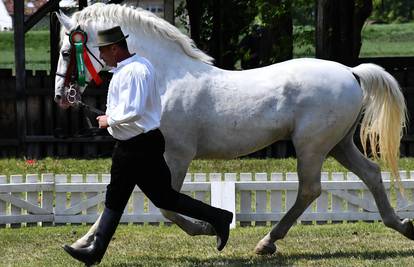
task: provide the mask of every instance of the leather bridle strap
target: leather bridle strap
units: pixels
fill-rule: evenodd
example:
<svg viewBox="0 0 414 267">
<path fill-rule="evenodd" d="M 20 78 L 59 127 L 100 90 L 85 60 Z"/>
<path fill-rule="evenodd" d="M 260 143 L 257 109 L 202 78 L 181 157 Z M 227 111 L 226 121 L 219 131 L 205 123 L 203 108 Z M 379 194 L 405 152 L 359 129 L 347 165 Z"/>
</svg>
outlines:
<svg viewBox="0 0 414 267">
<path fill-rule="evenodd" d="M 69 86 L 71 79 L 71 75 L 73 74 L 75 67 L 76 63 L 75 52 L 75 48 L 73 47 L 71 47 L 70 59 L 68 67 L 66 73 L 64 77 L 65 78 L 64 82 L 64 86 L 67 87 Z"/>
<path fill-rule="evenodd" d="M 64 85 L 66 87 L 68 86 L 71 80 L 73 72 L 76 67 L 78 68 L 78 77 L 80 85 L 82 86 L 85 84 L 84 77 L 82 73 L 83 63 L 85 64 L 87 70 L 90 74 L 96 85 L 98 86 L 102 84 L 102 80 L 97 72 L 90 59 L 89 54 L 100 64 L 103 69 L 104 65 L 100 61 L 90 50 L 86 44 L 87 42 L 87 34 L 78 27 L 69 34 L 70 41 L 71 45 L 71 49 L 70 62 L 67 69 L 66 74 L 56 72 L 56 76 L 65 78 Z"/>
</svg>

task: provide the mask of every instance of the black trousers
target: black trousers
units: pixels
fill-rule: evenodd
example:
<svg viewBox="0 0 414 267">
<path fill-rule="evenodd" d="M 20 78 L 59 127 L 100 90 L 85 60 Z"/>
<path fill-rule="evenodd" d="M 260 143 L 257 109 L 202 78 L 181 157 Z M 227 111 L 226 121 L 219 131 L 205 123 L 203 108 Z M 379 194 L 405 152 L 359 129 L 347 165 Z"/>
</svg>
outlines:
<svg viewBox="0 0 414 267">
<path fill-rule="evenodd" d="M 171 173 L 164 159 L 163 155 L 165 148 L 165 143 L 164 138 L 160 130 L 156 129 L 140 135 L 125 141 L 117 140 L 112 157 L 111 180 L 107 188 L 105 206 L 110 209 L 121 212 L 123 211 L 136 184 L 152 202 L 156 206 L 163 209 L 177 212 L 190 217 L 208 222 L 214 225 L 220 218 L 222 214 L 222 210 L 210 206 L 202 202 L 174 190 L 171 185 Z"/>
</svg>

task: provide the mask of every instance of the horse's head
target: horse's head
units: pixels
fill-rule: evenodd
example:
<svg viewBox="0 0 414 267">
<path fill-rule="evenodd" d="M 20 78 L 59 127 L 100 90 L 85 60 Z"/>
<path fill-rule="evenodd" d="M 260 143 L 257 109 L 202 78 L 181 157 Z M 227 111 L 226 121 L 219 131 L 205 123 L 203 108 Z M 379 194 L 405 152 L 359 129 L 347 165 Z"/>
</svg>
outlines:
<svg viewBox="0 0 414 267">
<path fill-rule="evenodd" d="M 87 29 L 83 29 L 75 20 L 67 16 L 62 11 L 56 15 L 63 27 L 64 32 L 61 36 L 61 46 L 59 59 L 56 72 L 55 87 L 55 100 L 61 108 L 66 108 L 79 102 L 81 95 L 85 89 L 87 84 L 92 80 L 99 85 L 101 80 L 98 74 L 103 67 L 103 63 L 98 59 L 99 55 L 99 50 L 92 44 L 96 43 L 96 32 L 87 32 Z"/>
</svg>

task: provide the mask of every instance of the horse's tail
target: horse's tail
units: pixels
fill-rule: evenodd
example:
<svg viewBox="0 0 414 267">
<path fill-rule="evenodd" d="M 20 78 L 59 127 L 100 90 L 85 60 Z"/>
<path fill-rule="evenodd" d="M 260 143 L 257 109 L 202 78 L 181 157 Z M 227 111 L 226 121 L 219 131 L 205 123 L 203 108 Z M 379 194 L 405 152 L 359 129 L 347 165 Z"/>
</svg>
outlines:
<svg viewBox="0 0 414 267">
<path fill-rule="evenodd" d="M 383 160 L 389 167 L 393 176 L 399 183 L 398 162 L 400 141 L 403 133 L 403 129 L 406 125 L 407 115 L 405 99 L 395 78 L 387 72 L 381 67 L 374 64 L 362 64 L 352 69 L 352 72 L 359 77 L 364 96 L 363 101 L 364 115 L 361 124 L 360 137 L 365 154 L 367 154 L 367 143 L 369 142 L 371 151 L 374 158 Z M 399 185 L 401 190 L 403 190 L 400 184 Z"/>
</svg>

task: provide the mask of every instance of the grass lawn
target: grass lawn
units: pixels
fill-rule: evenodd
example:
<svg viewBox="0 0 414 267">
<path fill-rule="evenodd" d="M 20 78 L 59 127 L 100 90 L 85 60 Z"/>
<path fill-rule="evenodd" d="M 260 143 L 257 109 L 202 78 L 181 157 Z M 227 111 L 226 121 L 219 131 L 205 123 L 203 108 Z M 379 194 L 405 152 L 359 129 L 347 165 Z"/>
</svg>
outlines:
<svg viewBox="0 0 414 267">
<path fill-rule="evenodd" d="M 25 36 L 26 47 L 25 51 L 26 61 L 26 69 L 50 70 L 50 37 L 48 31 L 29 31 Z M 1 53 L 0 60 L 0 68 L 14 68 L 14 37 L 13 32 L 0 32 L 0 49 Z"/>
<path fill-rule="evenodd" d="M 231 231 L 229 242 L 226 248 L 221 252 L 217 252 L 215 248 L 215 237 L 209 237 L 203 236 L 191 237 L 187 235 L 176 226 L 145 226 L 121 225 L 118 229 L 100 266 L 252 266 L 388 266 L 414 266 L 414 256 L 413 242 L 386 227 L 381 223 L 356 223 L 352 224 L 318 225 L 295 225 L 285 238 L 277 242 L 277 254 L 270 256 L 259 256 L 254 254 L 253 250 L 257 242 L 269 231 L 271 227 L 257 227 L 237 228 Z M 0 229 L 0 266 L 82 266 L 65 253 L 61 248 L 61 244 L 69 244 L 86 232 L 88 226 L 61 226 L 57 227 L 29 227 L 17 229 Z"/>
<path fill-rule="evenodd" d="M 232 231 L 228 245 L 222 253 L 215 250 L 215 238 L 203 236 L 191 237 L 175 226 L 121 225 L 118 229 L 106 255 L 100 266 L 250 266 L 408 266 L 414 266 L 414 249 L 413 242 L 380 223 L 358 223 L 316 225 L 295 225 L 285 238 L 277 242 L 278 252 L 271 256 L 259 256 L 254 254 L 253 250 L 258 241 L 270 230 L 270 226 L 264 227 L 238 227 Z M 44 227 L 0 228 L 0 266 L 82 266 L 66 254 L 61 248 L 61 244 L 70 244 L 85 233 L 89 226 L 81 225 L 65 225 L 67 226 Z M 22 159 L 0 159 L 0 174 L 53 172 L 58 173 L 108 173 L 110 164 L 110 159 L 89 160 L 59 159 L 48 158 L 31 164 Z M 296 159 L 270 160 L 244 159 L 242 160 L 196 160 L 191 165 L 189 172 L 277 172 L 296 171 Z M 324 171 L 345 171 L 334 159 L 328 159 L 324 166 Z M 404 158 L 399 161 L 401 169 L 414 170 L 414 158 Z"/>
<path fill-rule="evenodd" d="M 391 56 L 414 56 L 414 23 L 406 23 L 404 24 L 396 24 L 368 25 L 363 28 L 362 34 L 363 38 L 361 52 L 361 57 Z"/>
<path fill-rule="evenodd" d="M 23 159 L 0 159 L 0 175 L 53 173 L 57 174 L 62 173 L 69 174 L 110 173 L 111 159 L 96 159 L 92 160 L 72 159 L 66 159 L 44 158 L 46 159 L 37 160 L 33 163 L 28 163 Z M 229 173 L 234 172 L 238 173 L 249 172 L 253 173 L 264 172 L 268 173 L 277 172 L 296 172 L 296 159 L 292 158 L 284 159 L 245 159 L 223 160 L 194 160 L 190 166 L 188 172 L 195 173 Z M 349 171 L 332 158 L 328 158 L 324 163 L 322 170 L 328 172 L 346 172 Z M 414 158 L 401 158 L 399 161 L 399 168 L 402 170 L 414 170 Z M 382 166 L 382 171 L 387 171 L 386 167 Z"/>
</svg>

